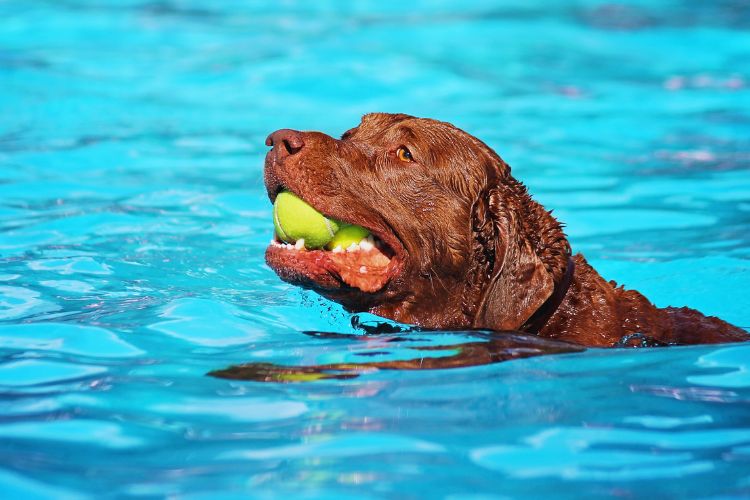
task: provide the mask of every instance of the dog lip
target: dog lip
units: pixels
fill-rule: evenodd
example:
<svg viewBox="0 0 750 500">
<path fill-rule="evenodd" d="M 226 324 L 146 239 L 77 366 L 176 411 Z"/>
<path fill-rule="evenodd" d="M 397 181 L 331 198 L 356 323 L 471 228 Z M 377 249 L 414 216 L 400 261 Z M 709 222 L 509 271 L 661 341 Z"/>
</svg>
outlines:
<svg viewBox="0 0 750 500">
<path fill-rule="evenodd" d="M 275 203 L 275 201 L 278 196 L 281 192 L 289 190 L 284 186 L 285 185 L 279 184 L 273 192 L 269 192 L 269 197 L 272 203 Z"/>
<path fill-rule="evenodd" d="M 350 292 L 355 290 L 360 294 L 376 294 L 382 292 L 393 278 L 399 275 L 401 271 L 401 265 L 394 255 L 381 272 L 382 282 L 376 282 L 377 288 L 363 289 L 358 285 L 350 284 L 345 277 L 347 272 L 346 267 L 341 267 L 337 260 L 337 255 L 342 255 L 330 251 L 320 250 L 297 250 L 292 247 L 288 248 L 274 241 L 266 248 L 266 260 L 269 266 L 284 280 L 296 285 L 321 291 L 346 290 Z"/>
<path fill-rule="evenodd" d="M 345 288 L 353 290 L 357 290 L 361 293 L 370 294 L 383 291 L 392 280 L 402 274 L 404 270 L 404 247 L 397 235 L 393 232 L 374 230 L 372 225 L 362 217 L 352 217 L 340 218 L 333 216 L 326 210 L 321 210 L 306 198 L 299 196 L 305 201 L 327 217 L 335 219 L 346 223 L 359 225 L 368 230 L 385 248 L 378 248 L 390 261 L 385 279 L 378 289 L 373 291 L 365 291 L 349 284 L 343 280 L 337 271 L 337 265 L 326 250 L 305 250 L 300 254 L 295 253 L 286 254 L 281 252 L 291 252 L 272 242 L 266 250 L 266 260 L 282 279 L 307 288 L 317 288 L 328 289 Z M 280 184 L 279 191 L 287 189 L 286 185 Z M 298 196 L 295 191 L 289 190 Z"/>
<path fill-rule="evenodd" d="M 343 217 L 339 217 L 317 203 L 309 197 L 301 194 L 296 190 L 290 187 L 285 183 L 280 181 L 275 187 L 273 191 L 269 191 L 269 197 L 274 204 L 277 195 L 283 191 L 289 191 L 326 217 L 344 223 L 361 226 L 366 229 L 377 239 L 384 243 L 391 252 L 390 258 L 399 258 L 399 262 L 403 261 L 406 253 L 405 246 L 395 231 L 393 231 L 387 223 L 383 225 L 388 226 L 388 230 L 383 230 L 375 229 L 376 224 L 370 222 L 367 218 L 349 214 Z"/>
</svg>

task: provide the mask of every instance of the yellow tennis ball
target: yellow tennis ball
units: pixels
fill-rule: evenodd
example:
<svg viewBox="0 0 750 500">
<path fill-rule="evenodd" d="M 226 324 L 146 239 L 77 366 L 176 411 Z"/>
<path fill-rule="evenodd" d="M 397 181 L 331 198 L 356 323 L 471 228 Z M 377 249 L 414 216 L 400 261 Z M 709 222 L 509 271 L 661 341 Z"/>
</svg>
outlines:
<svg viewBox="0 0 750 500">
<path fill-rule="evenodd" d="M 309 249 L 319 249 L 326 245 L 334 236 L 339 228 L 338 222 L 327 218 L 296 195 L 288 191 L 283 191 L 277 195 L 274 205 L 274 225 L 277 236 L 286 243 L 296 243 L 299 239 L 304 239 L 304 246 Z"/>
<path fill-rule="evenodd" d="M 339 229 L 331 240 L 326 246 L 327 249 L 332 250 L 338 246 L 339 246 L 344 250 L 352 244 L 359 244 L 361 240 L 366 238 L 371 234 L 368 230 L 360 226 L 354 225 L 345 225 Z"/>
</svg>

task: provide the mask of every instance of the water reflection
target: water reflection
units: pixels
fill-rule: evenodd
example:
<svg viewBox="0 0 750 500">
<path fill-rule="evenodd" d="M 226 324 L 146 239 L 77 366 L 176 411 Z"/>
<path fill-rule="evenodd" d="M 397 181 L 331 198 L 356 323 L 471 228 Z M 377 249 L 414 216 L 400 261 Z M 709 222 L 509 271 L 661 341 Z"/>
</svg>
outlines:
<svg viewBox="0 0 750 500">
<path fill-rule="evenodd" d="M 299 366 L 292 366 L 263 362 L 247 363 L 209 372 L 210 376 L 226 379 L 289 383 L 331 379 L 342 380 L 355 378 L 362 374 L 383 370 L 425 370 L 469 367 L 543 355 L 582 352 L 584 348 L 574 344 L 546 339 L 514 331 L 496 332 L 479 330 L 457 331 L 429 331 L 395 325 L 391 323 L 359 323 L 354 319 L 352 324 L 367 332 L 363 335 L 316 331 L 302 332 L 309 336 L 322 339 L 363 342 L 368 349 L 348 353 L 348 358 L 365 357 L 373 360 L 361 361 L 356 360 Z"/>
</svg>

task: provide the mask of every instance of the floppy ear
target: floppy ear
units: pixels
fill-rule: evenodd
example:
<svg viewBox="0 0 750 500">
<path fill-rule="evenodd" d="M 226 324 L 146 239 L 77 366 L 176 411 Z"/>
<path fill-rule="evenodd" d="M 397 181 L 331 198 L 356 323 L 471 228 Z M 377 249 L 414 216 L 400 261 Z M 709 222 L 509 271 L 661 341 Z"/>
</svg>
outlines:
<svg viewBox="0 0 750 500">
<path fill-rule="evenodd" d="M 507 192 L 505 198 L 499 186 L 484 189 L 475 203 L 472 212 L 472 228 L 477 241 L 482 248 L 485 285 L 473 323 L 473 327 L 497 330 L 517 330 L 539 309 L 552 294 L 554 289 L 553 278 L 533 249 L 520 218 L 530 216 L 522 199 Z"/>
</svg>

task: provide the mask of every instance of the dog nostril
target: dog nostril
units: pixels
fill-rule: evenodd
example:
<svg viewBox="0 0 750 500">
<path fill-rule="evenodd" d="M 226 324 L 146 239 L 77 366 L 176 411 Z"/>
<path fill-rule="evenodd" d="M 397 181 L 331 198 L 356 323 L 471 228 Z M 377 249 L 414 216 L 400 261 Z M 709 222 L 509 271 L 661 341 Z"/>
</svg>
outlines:
<svg viewBox="0 0 750 500">
<path fill-rule="evenodd" d="M 283 142 L 284 146 L 289 154 L 293 155 L 300 151 L 304 145 L 304 143 L 301 139 L 296 141 L 287 139 L 284 139 Z"/>
<path fill-rule="evenodd" d="M 268 136 L 265 142 L 267 146 L 272 146 L 274 149 L 283 148 L 278 152 L 287 155 L 293 155 L 299 152 L 305 145 L 302 133 L 294 130 L 286 129 L 281 129 Z"/>
</svg>

